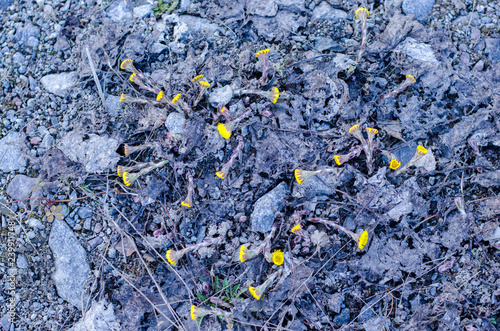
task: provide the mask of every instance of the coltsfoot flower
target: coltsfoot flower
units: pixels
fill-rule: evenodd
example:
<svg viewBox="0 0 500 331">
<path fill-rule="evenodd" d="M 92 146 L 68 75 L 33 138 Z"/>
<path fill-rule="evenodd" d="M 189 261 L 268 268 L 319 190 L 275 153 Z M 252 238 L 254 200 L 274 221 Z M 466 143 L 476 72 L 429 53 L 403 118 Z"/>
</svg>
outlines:
<svg viewBox="0 0 500 331">
<path fill-rule="evenodd" d="M 272 253 L 272 260 L 275 265 L 282 265 L 284 261 L 284 254 L 281 250 L 277 250 Z"/>
</svg>

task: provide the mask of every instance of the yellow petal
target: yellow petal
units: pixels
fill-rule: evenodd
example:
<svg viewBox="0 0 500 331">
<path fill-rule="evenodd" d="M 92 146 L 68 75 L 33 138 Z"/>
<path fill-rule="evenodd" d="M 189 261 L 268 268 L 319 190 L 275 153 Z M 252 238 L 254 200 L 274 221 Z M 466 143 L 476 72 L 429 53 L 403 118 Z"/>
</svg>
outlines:
<svg viewBox="0 0 500 331">
<path fill-rule="evenodd" d="M 365 229 L 360 236 L 358 240 L 358 247 L 359 249 L 363 249 L 365 246 L 367 244 L 369 235 L 367 231 Z"/>
<path fill-rule="evenodd" d="M 218 123 L 218 131 L 223 138 L 228 139 L 231 137 L 231 129 L 229 125 L 226 125 L 222 123 Z"/>
<path fill-rule="evenodd" d="M 298 184 L 302 184 L 304 180 L 303 176 L 302 171 L 301 169 L 296 169 L 295 172 L 295 178 L 298 183 Z"/>
<path fill-rule="evenodd" d="M 249 288 L 249 292 L 253 295 L 252 296 L 258 300 L 260 300 L 260 299 L 262 295 L 263 294 L 259 292 L 257 288 L 250 286 Z"/>
<path fill-rule="evenodd" d="M 277 250 L 273 252 L 272 256 L 272 260 L 274 264 L 278 265 L 278 266 L 283 264 L 284 260 L 284 254 L 281 250 Z"/>
<path fill-rule="evenodd" d="M 396 170 L 397 169 L 401 166 L 401 162 L 396 159 L 392 159 L 390 163 L 390 169 Z"/>
</svg>

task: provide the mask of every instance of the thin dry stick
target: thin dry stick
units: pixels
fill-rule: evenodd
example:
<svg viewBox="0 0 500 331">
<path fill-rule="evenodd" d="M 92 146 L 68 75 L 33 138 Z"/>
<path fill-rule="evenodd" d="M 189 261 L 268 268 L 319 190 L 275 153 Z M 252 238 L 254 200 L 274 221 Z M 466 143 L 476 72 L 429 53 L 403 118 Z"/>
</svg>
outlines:
<svg viewBox="0 0 500 331">
<path fill-rule="evenodd" d="M 105 100 L 101 85 L 99 79 L 98 79 L 94 64 L 89 50 L 87 46 L 86 48 L 86 52 L 91 70 L 92 71 L 93 77 L 97 87 L 98 93 L 101 99 L 103 106 L 104 109 L 107 113 L 107 109 Z"/>
</svg>

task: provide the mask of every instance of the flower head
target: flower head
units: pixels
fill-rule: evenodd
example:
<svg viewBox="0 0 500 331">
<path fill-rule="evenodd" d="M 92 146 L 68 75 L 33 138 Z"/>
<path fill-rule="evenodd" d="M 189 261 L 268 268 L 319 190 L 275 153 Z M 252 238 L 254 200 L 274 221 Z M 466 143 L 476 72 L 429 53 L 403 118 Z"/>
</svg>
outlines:
<svg viewBox="0 0 500 331">
<path fill-rule="evenodd" d="M 372 134 L 374 135 L 378 133 L 378 130 L 373 128 L 366 127 L 366 130 L 368 134 Z"/>
<path fill-rule="evenodd" d="M 360 7 L 355 11 L 355 15 L 357 19 L 365 18 L 368 17 L 369 13 L 369 12 L 366 8 L 362 7 Z"/>
<path fill-rule="evenodd" d="M 268 48 L 261 50 L 256 53 L 255 54 L 256 57 L 258 57 L 264 54 L 265 54 L 269 53 L 270 49 L 266 49 Z"/>
<path fill-rule="evenodd" d="M 414 76 L 410 74 L 407 74 L 406 76 L 406 80 L 407 80 L 413 84 L 416 83 L 416 80 Z"/>
<path fill-rule="evenodd" d="M 302 230 L 302 226 L 300 224 L 296 224 L 291 230 L 292 233 L 296 233 Z"/>
<path fill-rule="evenodd" d="M 195 82 L 199 80 L 205 76 L 203 75 L 199 75 L 195 76 L 192 80 L 192 82 Z"/>
<path fill-rule="evenodd" d="M 222 171 L 217 171 L 216 174 L 219 178 L 223 179 L 228 175 Z"/>
<path fill-rule="evenodd" d="M 284 260 L 284 254 L 281 250 L 277 250 L 272 253 L 272 260 L 274 264 L 278 265 L 278 266 L 283 264 Z"/>
<path fill-rule="evenodd" d="M 192 305 L 190 311 L 190 315 L 193 320 L 195 320 L 198 318 L 203 317 L 211 313 L 209 312 L 211 311 L 195 306 L 196 305 Z"/>
<path fill-rule="evenodd" d="M 164 97 L 164 92 L 162 91 L 160 91 L 157 95 L 156 99 L 157 101 L 161 101 Z"/>
<path fill-rule="evenodd" d="M 252 296 L 258 300 L 261 298 L 263 293 L 262 292 L 257 286 L 257 288 L 255 287 L 250 286 L 249 288 L 249 292 L 250 292 Z"/>
<path fill-rule="evenodd" d="M 417 148 L 417 154 L 422 155 L 420 156 L 425 156 L 423 155 L 427 154 L 427 149 L 424 147 L 420 145 L 418 145 Z"/>
<path fill-rule="evenodd" d="M 123 175 L 123 167 L 120 165 L 118 165 L 117 168 L 117 175 L 120 177 L 124 176 Z"/>
<path fill-rule="evenodd" d="M 130 81 L 133 82 L 134 82 L 134 79 L 137 79 L 137 75 L 136 73 L 132 73 L 130 77 L 129 78 Z"/>
<path fill-rule="evenodd" d="M 239 252 L 240 262 L 245 262 L 248 258 L 248 248 L 244 245 L 243 244 L 240 248 L 240 254 Z"/>
<path fill-rule="evenodd" d="M 276 103 L 279 98 L 280 92 L 279 94 L 279 89 L 275 86 L 273 86 L 271 90 L 272 94 L 272 98 L 270 98 L 271 102 L 274 104 Z"/>
<path fill-rule="evenodd" d="M 231 137 L 232 129 L 232 125 L 229 123 L 224 124 L 219 122 L 217 127 L 218 129 L 218 131 L 223 138 L 228 139 Z"/>
<path fill-rule="evenodd" d="M 133 60 L 131 59 L 127 59 L 123 61 L 122 62 L 120 66 L 121 69 L 124 70 L 130 71 L 133 67 Z"/>
<path fill-rule="evenodd" d="M 303 183 L 305 179 L 304 174 L 302 169 L 296 169 L 294 173 L 295 174 L 295 178 L 299 185 Z"/>
<path fill-rule="evenodd" d="M 181 202 L 181 205 L 185 207 L 189 207 L 188 208 L 192 207 L 192 203 L 191 203 L 188 201 L 185 200 Z"/>
<path fill-rule="evenodd" d="M 201 86 L 205 88 L 209 88 L 211 85 L 211 84 L 205 81 L 199 80 L 198 82 Z"/>
<path fill-rule="evenodd" d="M 367 231 L 365 230 L 364 230 L 359 237 L 358 242 L 358 247 L 359 249 L 363 249 L 367 243 L 368 241 L 369 235 Z"/>
<path fill-rule="evenodd" d="M 126 102 L 127 95 L 123 93 L 122 92 L 120 99 L 120 103 L 122 103 Z"/>
<path fill-rule="evenodd" d="M 175 265 L 177 264 L 179 259 L 181 256 L 178 256 L 177 251 L 170 249 L 169 249 L 166 254 L 166 257 L 169 263 L 173 265 Z"/>
<path fill-rule="evenodd" d="M 341 155 L 334 155 L 334 159 L 337 165 L 340 165 L 338 166 L 342 165 L 343 161 L 343 159 Z"/>
<path fill-rule="evenodd" d="M 180 92 L 179 94 L 175 95 L 171 102 L 173 103 L 171 104 L 174 104 L 179 101 L 179 100 L 181 96 Z"/>
<path fill-rule="evenodd" d="M 359 124 L 357 124 L 353 125 L 349 130 L 349 133 L 355 135 L 359 130 Z"/>
<path fill-rule="evenodd" d="M 123 178 L 123 180 L 126 186 L 130 186 L 136 179 L 136 178 L 135 174 L 127 172 L 123 172 L 122 176 Z"/>
<path fill-rule="evenodd" d="M 397 159 L 392 159 L 390 162 L 390 166 L 389 164 L 390 169 L 396 170 L 397 169 L 401 166 L 401 162 L 396 158 Z"/>
</svg>

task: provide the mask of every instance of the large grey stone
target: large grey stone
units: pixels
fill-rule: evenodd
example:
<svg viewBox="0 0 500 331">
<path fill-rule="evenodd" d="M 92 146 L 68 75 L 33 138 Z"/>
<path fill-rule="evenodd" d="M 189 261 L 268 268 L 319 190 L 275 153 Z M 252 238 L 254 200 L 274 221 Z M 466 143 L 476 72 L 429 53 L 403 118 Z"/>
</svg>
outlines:
<svg viewBox="0 0 500 331">
<path fill-rule="evenodd" d="M 82 134 L 73 130 L 63 137 L 58 145 L 59 149 L 71 160 L 83 164 L 87 172 L 92 173 L 99 173 L 108 170 L 114 170 L 120 157 L 116 152 L 120 142 L 114 138 L 107 136 L 99 136 L 94 134 L 90 134 L 88 139 L 84 140 Z"/>
<path fill-rule="evenodd" d="M 59 96 L 64 97 L 69 93 L 71 88 L 72 88 L 77 84 L 78 80 L 78 76 L 77 72 L 63 72 L 65 73 L 54 74 L 50 74 L 42 77 L 40 81 L 44 88 L 49 92 Z"/>
<path fill-rule="evenodd" d="M 82 309 L 87 300 L 88 295 L 85 291 L 85 285 L 87 278 L 90 273 L 90 268 L 86 260 L 86 252 L 79 242 L 75 235 L 64 221 L 55 219 L 53 223 L 49 239 L 49 245 L 54 255 L 56 271 L 53 276 L 59 296 L 75 306 Z"/>
<path fill-rule="evenodd" d="M 32 189 L 36 183 L 36 179 L 28 177 L 24 175 L 16 175 L 9 184 L 7 188 L 7 193 L 11 198 L 16 199 L 24 199 L 29 197 L 32 191 Z"/>
<path fill-rule="evenodd" d="M 33 38 L 37 40 L 37 42 L 40 37 L 40 32 L 41 34 L 40 28 L 36 27 L 33 23 L 28 21 L 24 26 L 19 28 L 15 36 L 15 40 L 21 43 L 25 46 L 29 46 L 27 45 L 33 43 L 33 41 L 30 41 L 30 38 Z"/>
<path fill-rule="evenodd" d="M 168 115 L 166 120 L 165 123 L 165 127 L 166 125 L 168 131 L 176 134 L 183 135 L 184 135 L 184 131 L 186 120 L 183 114 L 182 114 L 178 112 L 173 112 Z"/>
<path fill-rule="evenodd" d="M 485 41 L 485 52 L 490 60 L 491 61 L 500 61 L 500 38 L 486 38 Z"/>
<path fill-rule="evenodd" d="M 251 216 L 252 230 L 264 233 L 268 233 L 271 229 L 275 218 L 275 214 L 280 211 L 283 207 L 283 203 L 286 196 L 288 195 L 289 189 L 288 185 L 284 182 L 279 183 L 274 189 L 267 193 L 259 199 L 257 201 L 254 206 L 254 210 Z"/>
<path fill-rule="evenodd" d="M 133 11 L 134 7 L 132 3 L 128 0 L 117 0 L 110 4 L 106 11 L 106 15 L 115 22 L 125 22 L 133 20 Z"/>
<path fill-rule="evenodd" d="M 4 138 L 0 140 L 0 170 L 4 172 L 8 172 L 16 170 L 26 165 L 26 163 L 21 151 L 21 138 L 19 132 L 11 132 L 4 137 Z"/>
<path fill-rule="evenodd" d="M 274 0 L 248 0 L 247 3 L 247 12 L 254 15 L 272 17 L 276 15 L 278 11 L 278 6 Z"/>
<path fill-rule="evenodd" d="M 209 102 L 213 107 L 217 107 L 219 105 L 226 105 L 229 103 L 233 96 L 233 90 L 230 85 L 226 85 L 226 86 L 219 88 L 214 89 L 210 91 Z"/>
<path fill-rule="evenodd" d="M 415 19 L 420 20 L 426 19 L 432 10 L 436 0 L 403 0 L 402 8 L 405 15 L 414 15 Z"/>
<path fill-rule="evenodd" d="M 336 21 L 341 21 L 347 17 L 347 13 L 344 11 L 334 8 L 331 6 L 325 1 L 324 1 L 314 9 L 312 14 L 311 21 L 324 20 L 328 20 L 338 22 Z"/>
<path fill-rule="evenodd" d="M 118 322 L 114 312 L 114 308 L 113 304 L 103 299 L 98 302 L 93 302 L 91 307 L 84 315 L 79 322 L 74 325 L 69 331 L 118 331 L 123 329 Z"/>
<path fill-rule="evenodd" d="M 14 1 L 12 0 L 0 0 L 0 10 L 4 10 L 9 7 L 9 6 L 13 4 Z M 7 314 L 6 316 L 8 316 Z"/>
</svg>

